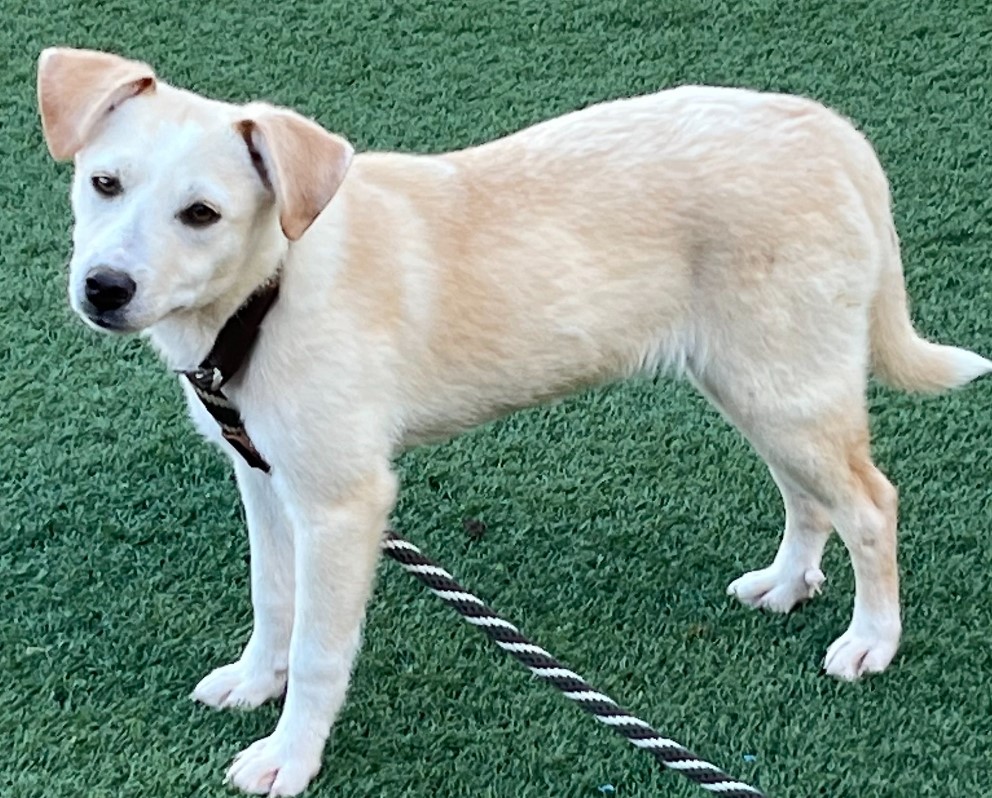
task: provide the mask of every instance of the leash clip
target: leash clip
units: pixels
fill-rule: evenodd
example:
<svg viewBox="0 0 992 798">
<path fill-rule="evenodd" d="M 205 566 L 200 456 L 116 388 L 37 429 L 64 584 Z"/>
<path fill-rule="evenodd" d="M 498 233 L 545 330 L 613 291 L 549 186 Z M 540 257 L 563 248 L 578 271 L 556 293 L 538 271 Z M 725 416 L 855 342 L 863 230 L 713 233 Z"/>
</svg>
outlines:
<svg viewBox="0 0 992 798">
<path fill-rule="evenodd" d="M 219 390 L 224 382 L 224 377 L 219 368 L 215 367 L 209 368 L 200 367 L 196 369 L 187 371 L 181 370 L 177 372 L 187 377 L 196 387 L 204 391 L 215 392 Z"/>
</svg>

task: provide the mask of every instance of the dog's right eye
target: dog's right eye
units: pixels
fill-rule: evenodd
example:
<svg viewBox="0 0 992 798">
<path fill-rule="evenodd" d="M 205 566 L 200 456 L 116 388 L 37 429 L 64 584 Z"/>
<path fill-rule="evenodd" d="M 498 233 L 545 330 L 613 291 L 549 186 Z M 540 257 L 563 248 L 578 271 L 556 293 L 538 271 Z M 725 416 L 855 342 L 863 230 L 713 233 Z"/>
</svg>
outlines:
<svg viewBox="0 0 992 798">
<path fill-rule="evenodd" d="M 91 182 L 96 192 L 102 196 L 110 198 L 117 196 L 122 193 L 122 187 L 118 178 L 108 175 L 98 174 L 91 177 Z"/>
</svg>

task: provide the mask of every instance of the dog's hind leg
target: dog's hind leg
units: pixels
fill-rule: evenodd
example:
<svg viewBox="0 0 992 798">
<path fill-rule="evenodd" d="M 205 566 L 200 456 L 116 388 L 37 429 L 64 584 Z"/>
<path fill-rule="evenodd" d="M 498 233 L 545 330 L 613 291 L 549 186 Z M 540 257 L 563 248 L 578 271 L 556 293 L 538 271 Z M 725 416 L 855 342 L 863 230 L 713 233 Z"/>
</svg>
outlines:
<svg viewBox="0 0 992 798">
<path fill-rule="evenodd" d="M 867 672 L 882 671 L 896 653 L 901 632 L 897 554 L 897 492 L 872 462 L 869 450 L 866 408 L 862 400 L 847 405 L 841 404 L 814 419 L 779 419 L 764 426 L 755 442 L 784 477 L 795 482 L 823 505 L 850 554 L 855 576 L 855 597 L 853 617 L 849 629 L 829 648 L 824 665 L 829 674 L 851 680 Z"/>
<path fill-rule="evenodd" d="M 269 476 L 252 468 L 235 455 L 234 463 L 246 516 L 250 545 L 251 593 L 254 617 L 252 634 L 240 658 L 231 664 L 216 669 L 199 682 L 191 695 L 195 700 L 217 708 L 228 707 L 251 708 L 282 694 L 286 686 L 294 603 L 294 552 L 292 530 Z"/>
<path fill-rule="evenodd" d="M 754 374 L 742 371 L 733 358 L 710 363 L 704 373 L 695 373 L 695 381 L 739 428 L 769 464 L 785 498 L 789 518 L 779 554 L 771 567 L 742 577 L 730 587 L 744 601 L 783 610 L 813 593 L 822 577 L 817 565 L 832 524 L 850 552 L 855 574 L 856 592 L 852 623 L 848 631 L 829 648 L 825 664 L 827 673 L 849 679 L 885 668 L 896 652 L 901 631 L 896 554 L 897 492 L 870 460 L 867 411 L 863 395 L 865 376 L 862 368 L 824 368 L 818 380 L 811 372 L 754 391 Z"/>
<path fill-rule="evenodd" d="M 749 606 L 784 613 L 817 594 L 825 578 L 820 566 L 823 550 L 833 528 L 826 508 L 814 497 L 771 467 L 771 473 L 782 495 L 786 514 L 784 534 L 774 560 L 768 567 L 744 574 L 728 586 L 727 592 Z"/>
<path fill-rule="evenodd" d="M 773 562 L 767 567 L 746 573 L 729 584 L 727 592 L 749 606 L 781 613 L 786 613 L 818 593 L 825 579 L 820 567 L 823 551 L 832 530 L 829 514 L 820 501 L 771 464 L 767 463 L 773 479 L 779 489 L 784 503 L 786 516 L 783 537 Z M 715 386 L 704 374 L 689 374 L 692 383 L 723 415 L 740 430 L 754 447 L 759 449 L 749 431 L 747 420 L 736 407 L 721 399 Z"/>
</svg>

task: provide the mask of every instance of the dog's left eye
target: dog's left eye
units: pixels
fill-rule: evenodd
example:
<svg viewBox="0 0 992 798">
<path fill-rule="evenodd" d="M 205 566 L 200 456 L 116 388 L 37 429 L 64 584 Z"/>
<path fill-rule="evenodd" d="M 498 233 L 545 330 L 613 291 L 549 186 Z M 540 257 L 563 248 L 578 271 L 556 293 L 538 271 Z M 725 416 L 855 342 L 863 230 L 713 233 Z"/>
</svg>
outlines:
<svg viewBox="0 0 992 798">
<path fill-rule="evenodd" d="M 179 218 L 184 224 L 194 227 L 204 227 L 213 224 L 221 218 L 219 213 L 209 206 L 203 203 L 198 202 L 190 205 L 179 213 Z"/>
</svg>

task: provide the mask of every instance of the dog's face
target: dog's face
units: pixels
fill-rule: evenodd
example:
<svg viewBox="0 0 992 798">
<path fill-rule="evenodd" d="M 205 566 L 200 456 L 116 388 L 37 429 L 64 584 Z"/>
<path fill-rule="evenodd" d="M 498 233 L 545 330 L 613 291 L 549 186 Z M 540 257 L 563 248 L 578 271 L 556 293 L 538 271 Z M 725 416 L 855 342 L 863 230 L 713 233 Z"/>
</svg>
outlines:
<svg viewBox="0 0 992 798">
<path fill-rule="evenodd" d="M 72 50 L 45 51 L 39 63 L 39 99 L 46 139 L 55 158 L 75 158 L 72 204 L 75 220 L 68 292 L 73 309 L 95 328 L 119 332 L 143 331 L 173 314 L 204 309 L 243 283 L 258 279 L 258 269 L 270 269 L 289 240 L 299 238 L 333 196 L 345 174 L 352 155 L 351 145 L 290 111 L 260 104 L 239 107 L 210 100 L 159 83 L 147 66 L 101 53 Z"/>
<path fill-rule="evenodd" d="M 277 247 L 279 227 L 273 200 L 252 164 L 247 144 L 238 136 L 224 108 L 197 108 L 194 97 L 178 103 L 161 88 L 153 94 L 134 98 L 111 113 L 97 136 L 77 154 L 72 200 L 75 223 L 69 281 L 70 302 L 75 311 L 94 326 L 113 331 L 132 331 L 147 328 L 172 313 L 205 306 L 231 288 L 244 264 L 261 249 Z M 202 113 L 176 114 L 178 104 Z"/>
</svg>

